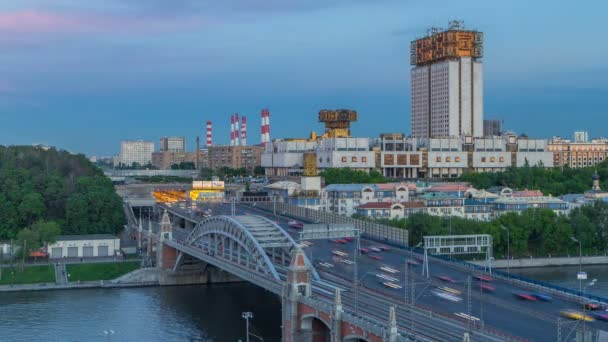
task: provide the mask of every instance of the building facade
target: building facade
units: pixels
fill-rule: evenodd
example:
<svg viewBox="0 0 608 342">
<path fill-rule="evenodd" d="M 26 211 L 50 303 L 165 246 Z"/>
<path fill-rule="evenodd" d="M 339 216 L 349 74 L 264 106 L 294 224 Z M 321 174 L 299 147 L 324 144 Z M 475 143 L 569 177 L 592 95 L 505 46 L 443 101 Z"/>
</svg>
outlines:
<svg viewBox="0 0 608 342">
<path fill-rule="evenodd" d="M 233 169 L 244 168 L 251 171 L 257 166 L 261 165 L 261 158 L 264 148 L 260 146 L 245 146 L 241 145 L 235 146 L 224 146 L 217 145 L 207 147 L 207 155 L 206 157 L 209 168 L 216 169 L 224 167 L 233 168 Z"/>
<path fill-rule="evenodd" d="M 149 141 L 145 141 L 139 140 L 137 141 L 127 140 L 121 142 L 121 148 L 120 153 L 114 161 L 114 166 L 124 165 L 125 166 L 130 166 L 134 163 L 141 165 L 146 165 L 152 163 L 152 154 L 154 151 L 154 143 Z"/>
<path fill-rule="evenodd" d="M 480 138 L 476 138 L 469 136 L 461 137 L 422 139 L 406 138 L 401 134 L 385 134 L 380 137 L 381 156 L 380 161 L 380 168 L 384 176 L 392 178 L 403 179 L 428 178 L 458 178 L 466 171 L 477 172 L 492 172 L 503 171 L 509 167 L 515 167 L 541 165 L 545 167 L 554 167 L 553 155 L 548 149 L 546 140 L 521 138 L 511 135 Z"/>
<path fill-rule="evenodd" d="M 412 137 L 417 138 L 450 137 L 467 135 L 477 137 L 483 136 L 483 66 L 481 62 L 483 37 L 481 32 L 465 30 L 460 22 L 452 22 L 446 31 L 433 31 L 428 36 L 412 42 L 411 48 L 413 69 L 411 71 L 411 121 Z"/>
<path fill-rule="evenodd" d="M 329 138 L 313 140 L 299 139 L 273 140 L 268 146 L 262 155 L 261 165 L 265 168 L 267 176 L 298 176 L 304 174 L 305 153 L 310 153 L 314 156 L 313 160 L 314 164 L 313 168 L 318 172 L 328 168 L 348 168 L 368 172 L 375 168 L 375 154 L 370 148 L 370 138 L 341 137 L 339 138 Z"/>
<path fill-rule="evenodd" d="M 415 185 L 406 183 L 390 183 L 386 184 L 333 184 L 328 186 L 321 190 L 321 206 L 324 211 L 342 215 L 350 216 L 356 212 L 356 208 L 361 205 L 372 202 L 385 202 L 390 203 L 405 202 L 409 202 L 410 191 L 415 191 Z"/>
<path fill-rule="evenodd" d="M 51 259 L 64 258 L 102 257 L 108 257 L 115 256 L 120 254 L 120 238 L 106 234 L 93 234 L 91 235 L 63 235 L 57 237 L 56 242 L 48 245 L 47 250 Z"/>
<path fill-rule="evenodd" d="M 184 137 L 160 137 L 160 146 L 159 150 L 162 152 L 185 152 L 186 148 L 186 141 Z"/>
<path fill-rule="evenodd" d="M 577 140 L 573 141 L 557 137 L 550 140 L 548 145 L 548 149 L 553 155 L 553 159 L 555 166 L 567 166 L 573 168 L 577 168 L 592 167 L 602 162 L 608 158 L 608 139 L 603 138 L 590 140 L 584 140 L 584 137 L 579 136 Z"/>
<path fill-rule="evenodd" d="M 162 170 L 166 170 L 171 169 L 172 165 L 187 162 L 191 162 L 196 166 L 196 152 L 186 152 L 164 151 L 152 153 L 152 165 L 157 168 Z"/>
</svg>

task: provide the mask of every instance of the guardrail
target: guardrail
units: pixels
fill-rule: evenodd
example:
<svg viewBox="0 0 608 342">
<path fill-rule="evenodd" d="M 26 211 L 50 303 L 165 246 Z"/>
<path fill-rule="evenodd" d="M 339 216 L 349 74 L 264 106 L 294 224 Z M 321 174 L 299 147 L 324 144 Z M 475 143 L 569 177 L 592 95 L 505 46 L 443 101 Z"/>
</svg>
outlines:
<svg viewBox="0 0 608 342">
<path fill-rule="evenodd" d="M 347 224 L 352 225 L 363 232 L 363 236 L 369 239 L 401 247 L 407 247 L 408 243 L 408 232 L 407 230 L 380 224 L 373 222 L 361 220 L 304 207 L 278 202 L 257 202 L 256 207 L 262 207 L 267 210 L 274 211 L 279 214 L 314 222 L 320 222 L 332 224 Z"/>
</svg>

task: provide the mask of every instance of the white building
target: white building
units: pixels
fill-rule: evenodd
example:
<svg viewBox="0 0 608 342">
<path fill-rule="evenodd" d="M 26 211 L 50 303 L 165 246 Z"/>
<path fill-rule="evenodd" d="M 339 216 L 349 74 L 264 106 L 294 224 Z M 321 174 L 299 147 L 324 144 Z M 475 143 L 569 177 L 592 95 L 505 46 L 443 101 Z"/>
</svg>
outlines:
<svg viewBox="0 0 608 342">
<path fill-rule="evenodd" d="M 160 140 L 160 148 L 159 148 L 161 152 L 185 152 L 186 148 L 186 142 L 184 137 L 161 137 Z"/>
<path fill-rule="evenodd" d="M 366 138 L 344 137 L 345 138 L 334 138 L 320 139 L 313 141 L 303 139 L 283 140 L 275 140 L 268 144 L 266 149 L 262 156 L 261 166 L 265 168 L 267 176 L 288 176 L 299 175 L 303 174 L 304 158 L 304 152 L 315 152 L 316 158 L 317 168 L 319 172 L 327 168 L 349 168 L 366 172 L 372 170 L 375 166 L 374 152 L 370 150 L 370 139 Z"/>
<path fill-rule="evenodd" d="M 545 167 L 554 167 L 553 153 L 547 150 L 547 140 L 520 138 L 514 135 L 480 138 L 475 138 L 470 136 L 460 137 L 422 139 L 406 138 L 400 134 L 383 134 L 380 140 L 380 167 L 384 176 L 394 178 L 408 179 L 421 178 L 457 178 L 467 171 L 480 172 L 492 172 L 503 171 L 509 167 L 516 167 L 541 165 Z"/>
<path fill-rule="evenodd" d="M 389 203 L 404 202 L 408 202 L 410 197 L 410 191 L 415 191 L 416 187 L 415 184 L 401 183 L 389 183 L 385 184 L 332 184 L 321 190 L 321 204 L 322 210 L 336 214 L 350 216 L 356 212 L 356 208 L 364 204 L 372 202 L 385 202 Z"/>
<path fill-rule="evenodd" d="M 149 141 L 140 141 L 142 140 L 135 141 L 127 140 L 121 142 L 121 150 L 119 155 L 114 161 L 114 166 L 117 166 L 121 164 L 126 166 L 130 166 L 134 163 L 138 163 L 140 165 L 144 165 L 148 164 L 152 162 L 152 154 L 154 151 L 154 143 Z"/>
<path fill-rule="evenodd" d="M 416 66 L 411 71 L 411 117 L 412 137 L 418 138 L 441 137 L 449 137 L 465 135 L 479 137 L 483 136 L 483 67 L 481 61 L 468 57 L 435 62 L 430 64 Z"/>
<path fill-rule="evenodd" d="M 102 257 L 113 256 L 120 254 L 120 238 L 107 234 L 93 234 L 91 235 L 66 235 L 58 236 L 56 242 L 48 245 L 49 257 L 53 259 L 62 258 Z"/>
</svg>

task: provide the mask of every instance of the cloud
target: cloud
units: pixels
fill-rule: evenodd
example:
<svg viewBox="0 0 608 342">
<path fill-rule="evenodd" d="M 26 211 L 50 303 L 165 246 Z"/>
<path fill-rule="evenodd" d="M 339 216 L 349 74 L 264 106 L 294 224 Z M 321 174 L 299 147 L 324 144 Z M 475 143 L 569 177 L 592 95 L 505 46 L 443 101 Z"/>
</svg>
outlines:
<svg viewBox="0 0 608 342">
<path fill-rule="evenodd" d="M 0 13 L 0 32 L 44 32 L 69 29 L 75 24 L 74 21 L 61 15 L 31 10 L 23 10 L 19 11 Z"/>
</svg>

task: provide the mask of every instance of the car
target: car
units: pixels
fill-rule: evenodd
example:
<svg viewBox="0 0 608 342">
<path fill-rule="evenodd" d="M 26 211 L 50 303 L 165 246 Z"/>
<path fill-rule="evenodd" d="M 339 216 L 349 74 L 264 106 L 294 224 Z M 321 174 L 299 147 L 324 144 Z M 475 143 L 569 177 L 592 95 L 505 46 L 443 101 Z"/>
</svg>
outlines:
<svg viewBox="0 0 608 342">
<path fill-rule="evenodd" d="M 482 284 L 480 285 L 481 291 L 490 292 L 494 292 L 496 290 L 495 287 L 486 284 Z"/>
<path fill-rule="evenodd" d="M 579 312 L 575 310 L 563 310 L 559 312 L 561 316 L 569 318 L 575 320 L 581 320 L 587 322 L 592 322 L 596 320 L 592 317 L 583 313 Z"/>
<path fill-rule="evenodd" d="M 395 283 L 399 282 L 399 279 L 392 277 L 381 273 L 377 273 L 379 274 L 375 274 L 377 275 L 375 276 L 383 281 L 387 281 L 390 282 Z"/>
<path fill-rule="evenodd" d="M 474 278 L 479 281 L 488 282 L 492 281 L 493 279 L 491 277 L 484 275 L 475 275 Z"/>
<path fill-rule="evenodd" d="M 381 250 L 379 248 L 375 247 L 370 247 L 369 249 L 374 252 L 381 252 Z"/>
<path fill-rule="evenodd" d="M 352 237 L 344 237 L 346 238 L 342 238 L 348 242 L 352 241 L 356 238 Z"/>
<path fill-rule="evenodd" d="M 378 246 L 378 248 L 382 251 L 389 251 L 391 248 L 387 246 Z"/>
<path fill-rule="evenodd" d="M 515 296 L 520 299 L 525 300 L 532 301 L 536 301 L 538 300 L 535 296 L 525 293 L 514 293 Z"/>
<path fill-rule="evenodd" d="M 608 321 L 608 312 L 600 312 L 596 313 L 593 313 L 593 317 L 594 317 L 599 320 L 606 321 Z"/>
<path fill-rule="evenodd" d="M 420 264 L 421 263 L 413 259 L 409 259 L 411 260 L 407 260 L 407 264 L 413 266 L 419 266 Z"/>
<path fill-rule="evenodd" d="M 301 241 L 300 243 L 300 247 L 303 248 L 309 247 L 313 245 L 313 243 L 309 241 Z"/>
<path fill-rule="evenodd" d="M 348 254 L 342 251 L 338 250 L 333 250 L 332 253 L 333 254 L 340 257 L 344 257 L 348 256 Z"/>
<path fill-rule="evenodd" d="M 340 263 L 341 262 L 345 264 L 350 265 L 354 264 L 354 261 L 347 259 L 340 259 Z"/>
<path fill-rule="evenodd" d="M 368 254 L 368 255 L 371 259 L 378 260 L 383 260 L 383 258 L 382 257 L 378 255 L 374 255 Z"/>
<path fill-rule="evenodd" d="M 397 290 L 402 289 L 402 286 L 395 284 L 391 282 L 382 282 L 383 285 L 390 288 Z"/>
<path fill-rule="evenodd" d="M 345 244 L 346 242 L 344 240 L 340 239 L 335 239 L 331 240 L 331 242 L 339 244 Z"/>
<path fill-rule="evenodd" d="M 434 289 L 430 292 L 434 295 L 442 299 L 448 300 L 454 302 L 458 302 L 462 301 L 462 298 L 448 292 L 443 291 L 438 289 Z"/>
<path fill-rule="evenodd" d="M 326 262 L 319 262 L 318 265 L 319 266 L 327 268 L 333 268 L 334 266 L 333 264 Z"/>
<path fill-rule="evenodd" d="M 445 287 L 438 287 L 438 289 L 444 292 L 450 293 L 454 295 L 459 295 L 463 293 L 459 290 L 447 287 L 448 286 L 443 286 Z"/>
<path fill-rule="evenodd" d="M 393 274 L 399 273 L 399 271 L 395 269 L 388 266 L 383 266 L 379 268 L 385 272 Z"/>
<path fill-rule="evenodd" d="M 359 251 L 360 253 L 365 254 L 369 252 L 369 249 L 365 248 L 360 248 Z"/>
<path fill-rule="evenodd" d="M 450 283 L 454 283 L 454 280 L 448 276 L 446 275 L 439 275 L 437 276 L 436 277 L 436 278 L 442 281 Z"/>
<path fill-rule="evenodd" d="M 540 300 L 544 301 L 548 301 L 548 302 L 553 300 L 551 296 L 545 294 L 539 293 L 534 293 L 533 296 Z"/>
<path fill-rule="evenodd" d="M 583 308 L 586 310 L 592 310 L 590 311 L 600 310 L 602 307 L 599 303 L 595 302 L 588 302 L 583 304 Z"/>
<path fill-rule="evenodd" d="M 288 222 L 288 226 L 292 228 L 298 229 L 302 229 L 304 224 L 301 222 L 295 220 L 291 220 L 289 221 Z"/>
</svg>

